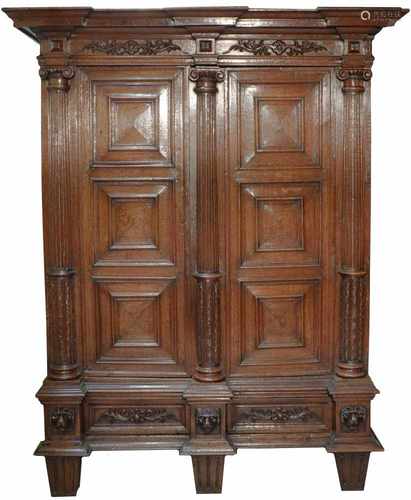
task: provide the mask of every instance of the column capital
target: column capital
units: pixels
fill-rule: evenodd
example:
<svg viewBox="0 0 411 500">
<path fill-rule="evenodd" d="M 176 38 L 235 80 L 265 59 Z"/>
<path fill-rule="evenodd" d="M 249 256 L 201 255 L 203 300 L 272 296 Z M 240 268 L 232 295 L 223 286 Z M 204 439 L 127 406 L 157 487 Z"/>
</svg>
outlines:
<svg viewBox="0 0 411 500">
<path fill-rule="evenodd" d="M 198 93 L 217 93 L 217 83 L 223 81 L 225 77 L 224 71 L 218 68 L 208 69 L 199 69 L 195 68 L 190 71 L 189 78 L 192 81 L 196 83 L 195 92 Z"/>
<path fill-rule="evenodd" d="M 39 75 L 42 80 L 47 81 L 47 88 L 59 91 L 68 91 L 70 87 L 70 80 L 74 78 L 75 74 L 75 70 L 74 66 L 70 65 L 59 67 L 54 67 L 42 66 L 39 71 Z"/>
</svg>

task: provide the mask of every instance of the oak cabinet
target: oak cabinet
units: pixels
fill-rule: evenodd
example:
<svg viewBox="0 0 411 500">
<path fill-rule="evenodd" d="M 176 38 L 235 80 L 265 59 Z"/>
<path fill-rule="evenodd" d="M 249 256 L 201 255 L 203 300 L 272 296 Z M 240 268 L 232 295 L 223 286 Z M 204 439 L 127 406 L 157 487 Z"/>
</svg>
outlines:
<svg viewBox="0 0 411 500">
<path fill-rule="evenodd" d="M 74 495 L 79 488 L 81 460 L 97 450 L 128 449 L 173 449 L 192 457 L 197 493 L 221 492 L 225 456 L 245 447 L 323 447 L 335 456 L 342 489 L 363 489 L 370 452 L 383 450 L 370 425 L 370 403 L 377 391 L 368 375 L 369 220 L 370 210 L 370 91 L 373 37 L 381 28 L 395 24 L 408 10 L 391 8 L 321 8 L 310 11 L 268 11 L 243 8 L 106 11 L 87 8 L 52 8 L 48 9 L 4 9 L 20 30 L 39 42 L 42 95 L 44 244 L 46 268 L 48 375 L 37 395 L 45 409 L 45 438 L 35 452 L 46 459 L 52 496 Z"/>
</svg>

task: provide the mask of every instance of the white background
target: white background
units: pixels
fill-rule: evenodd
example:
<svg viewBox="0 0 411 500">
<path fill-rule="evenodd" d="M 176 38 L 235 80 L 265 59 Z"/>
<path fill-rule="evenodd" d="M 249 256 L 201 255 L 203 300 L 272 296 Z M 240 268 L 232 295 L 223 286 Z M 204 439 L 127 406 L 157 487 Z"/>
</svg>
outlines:
<svg viewBox="0 0 411 500">
<path fill-rule="evenodd" d="M 385 453 L 372 453 L 365 492 L 340 493 L 333 456 L 320 449 L 240 450 L 236 456 L 226 458 L 223 494 L 225 499 L 273 498 L 360 499 L 366 500 L 387 497 L 398 500 L 410 497 L 409 472 L 410 424 L 409 390 L 411 285 L 410 256 L 411 241 L 410 232 L 411 175 L 410 144 L 410 80 L 411 74 L 410 55 L 411 13 L 394 27 L 384 29 L 375 39 L 373 50 L 376 59 L 373 69 L 373 122 L 371 320 L 370 373 L 382 393 L 373 402 L 373 427 L 386 449 Z M 10 20 L 1 13 L 0 137 L 1 297 L 0 321 L 1 335 L 0 375 L 2 408 L 0 412 L 1 450 L 1 494 L 5 500 L 21 498 L 48 499 L 49 493 L 44 460 L 31 454 L 43 434 L 42 406 L 33 398 L 45 375 L 46 351 L 41 214 L 40 130 L 40 81 L 37 75 L 38 45 L 13 28 Z M 125 452 L 96 452 L 83 460 L 82 481 L 78 494 L 81 498 L 93 500 L 140 498 L 177 497 L 182 500 L 195 498 L 190 457 L 178 457 L 177 451 L 131 451 Z M 88 4 L 96 8 L 145 8 L 179 6 L 201 6 L 209 2 L 168 0 L 108 1 L 26 2 L 9 0 L 6 6 L 80 6 Z M 322 4 L 309 1 L 213 1 L 209 5 L 242 5 L 261 8 L 314 8 Z M 355 2 L 324 0 L 324 6 L 398 6 L 396 1 Z M 410 0 L 398 0 L 399 7 L 410 7 Z"/>
</svg>

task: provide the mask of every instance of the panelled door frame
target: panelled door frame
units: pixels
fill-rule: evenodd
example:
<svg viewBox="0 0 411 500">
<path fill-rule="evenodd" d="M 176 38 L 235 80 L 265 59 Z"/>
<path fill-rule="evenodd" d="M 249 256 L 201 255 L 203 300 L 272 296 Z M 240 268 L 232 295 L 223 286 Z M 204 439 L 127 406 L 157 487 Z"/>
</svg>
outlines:
<svg viewBox="0 0 411 500">
<path fill-rule="evenodd" d="M 335 303 L 336 299 L 335 252 L 336 239 L 334 125 L 332 119 L 338 110 L 333 109 L 334 76 L 330 68 L 270 68 L 227 69 L 228 127 L 226 145 L 228 153 L 226 178 L 229 208 L 226 213 L 228 278 L 230 309 L 230 322 L 227 346 L 231 356 L 227 359 L 229 376 L 273 376 L 321 374 L 331 372 L 335 337 Z M 255 130 L 259 118 L 250 107 L 244 106 L 246 92 L 254 95 L 246 97 L 261 111 L 266 106 L 279 114 L 273 122 L 279 135 L 271 135 L 272 129 L 261 123 L 259 131 Z M 267 146 L 257 144 L 253 155 L 249 154 L 247 141 L 262 142 L 261 134 L 266 135 Z M 275 143 L 282 134 L 288 142 L 285 147 Z M 281 217 L 286 221 L 295 221 L 296 228 L 282 225 Z M 284 123 L 295 130 L 286 130 L 294 137 L 287 137 L 282 129 Z M 242 104 L 245 108 L 248 130 L 242 120 Z M 299 117 L 301 130 L 297 131 L 295 125 L 296 112 Z M 263 207 L 269 212 L 268 216 L 258 212 Z M 316 95 L 310 102 L 310 92 Z M 318 122 L 317 139 L 315 126 Z M 306 130 L 309 123 L 313 129 Z"/>
<path fill-rule="evenodd" d="M 93 375 L 152 377 L 186 377 L 191 370 L 194 340 L 184 333 L 190 329 L 191 314 L 186 312 L 185 270 L 185 171 L 186 157 L 183 140 L 186 134 L 186 69 L 179 67 L 146 67 L 83 67 L 79 79 L 79 114 L 85 135 L 80 139 L 80 157 L 89 167 L 82 177 L 80 186 L 82 247 L 82 301 L 86 374 Z M 128 124 L 127 107 L 131 105 L 130 114 L 136 114 L 135 123 Z M 141 144 L 132 144 L 136 136 Z M 121 130 L 112 130 L 116 123 Z"/>
</svg>

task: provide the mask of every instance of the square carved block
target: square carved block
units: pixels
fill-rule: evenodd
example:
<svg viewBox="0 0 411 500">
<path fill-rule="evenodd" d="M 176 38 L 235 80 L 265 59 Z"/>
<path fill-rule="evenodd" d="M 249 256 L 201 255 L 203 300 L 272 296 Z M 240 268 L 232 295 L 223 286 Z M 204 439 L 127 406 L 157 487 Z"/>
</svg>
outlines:
<svg viewBox="0 0 411 500">
<path fill-rule="evenodd" d="M 320 264 L 321 218 L 320 202 L 321 194 L 321 188 L 320 183 L 312 183 L 290 184 L 280 183 L 252 184 L 244 183 L 240 185 L 240 215 L 241 263 L 242 267 L 253 267 L 286 265 L 291 266 L 316 265 Z"/>
<path fill-rule="evenodd" d="M 100 81 L 94 82 L 94 162 L 123 163 L 130 163 L 134 165 L 172 166 L 172 125 L 170 114 L 172 103 L 172 87 L 170 81 L 159 82 L 141 81 L 122 82 Z"/>
<path fill-rule="evenodd" d="M 241 329 L 239 355 L 234 373 L 255 375 L 259 373 L 259 368 L 264 369 L 264 374 L 277 375 L 289 375 L 313 372 L 321 369 L 320 349 L 321 339 L 321 320 L 320 309 L 321 285 L 320 280 L 310 280 L 287 282 L 262 281 L 256 282 L 244 282 L 240 283 L 241 315 Z"/>
<path fill-rule="evenodd" d="M 322 94 L 322 82 L 321 75 L 307 75 L 307 81 L 300 81 L 305 76 L 301 73 L 296 80 L 293 73 L 287 72 L 274 78 L 265 72 L 251 72 L 250 74 L 240 75 L 239 92 L 240 96 L 239 109 L 239 133 L 240 169 L 265 168 L 319 167 L 321 162 Z"/>
<path fill-rule="evenodd" d="M 156 264 L 171 265 L 174 261 L 174 250 L 175 246 L 174 193 L 172 181 L 94 181 L 94 188 L 95 254 L 95 265 L 133 265 Z"/>
<path fill-rule="evenodd" d="M 124 281 L 96 279 L 96 325 L 97 353 L 96 360 L 97 364 L 104 365 L 122 364 L 143 372 L 148 370 L 160 373 L 165 370 L 177 371 L 178 367 L 178 343 L 176 325 L 176 297 L 174 280 L 135 279 Z"/>
</svg>

